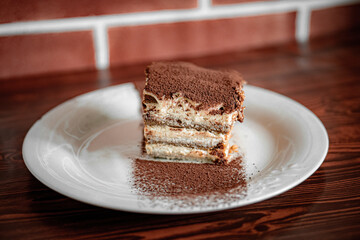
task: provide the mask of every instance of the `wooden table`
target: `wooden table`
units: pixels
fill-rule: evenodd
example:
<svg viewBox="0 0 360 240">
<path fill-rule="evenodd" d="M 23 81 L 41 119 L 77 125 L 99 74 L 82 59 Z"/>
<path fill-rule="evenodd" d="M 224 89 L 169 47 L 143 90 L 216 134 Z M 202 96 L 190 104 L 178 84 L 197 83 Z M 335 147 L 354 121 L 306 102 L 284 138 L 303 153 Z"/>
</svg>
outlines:
<svg viewBox="0 0 360 240">
<path fill-rule="evenodd" d="M 22 78 L 0 81 L 0 239 L 143 239 L 165 239 L 203 238 L 237 239 L 239 236 L 252 238 L 289 239 L 360 239 L 360 44 L 360 33 L 351 35 L 317 40 L 305 46 L 298 46 L 294 43 L 244 53 L 238 52 L 194 59 L 188 59 L 200 65 L 214 68 L 227 67 L 239 70 L 250 84 L 266 88 L 285 95 L 303 104 L 317 115 L 323 122 L 328 132 L 330 140 L 329 152 L 322 166 L 308 179 L 298 186 L 281 195 L 262 202 L 247 206 L 219 212 L 191 215 L 169 216 L 139 214 L 110 210 L 85 204 L 66 197 L 48 188 L 33 177 L 24 164 L 21 150 L 24 137 L 32 124 L 46 112 L 60 103 L 83 93 L 108 86 L 131 81 L 139 83 L 144 80 L 143 73 L 144 65 L 130 66 L 102 72 L 86 72 Z"/>
</svg>

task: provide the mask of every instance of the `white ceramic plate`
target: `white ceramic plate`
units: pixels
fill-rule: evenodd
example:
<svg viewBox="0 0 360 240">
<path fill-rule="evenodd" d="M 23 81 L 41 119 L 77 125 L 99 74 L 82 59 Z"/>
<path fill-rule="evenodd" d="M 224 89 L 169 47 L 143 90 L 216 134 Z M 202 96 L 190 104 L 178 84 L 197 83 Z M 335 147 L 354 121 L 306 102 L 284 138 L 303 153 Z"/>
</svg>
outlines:
<svg viewBox="0 0 360 240">
<path fill-rule="evenodd" d="M 247 205 L 273 197 L 294 187 L 309 177 L 323 162 L 328 150 L 328 137 L 324 126 L 314 114 L 302 105 L 284 96 L 267 90 L 252 86 L 245 86 L 246 100 L 246 117 L 245 122 L 234 127 L 232 141 L 238 145 L 244 155 L 245 170 L 248 177 L 248 185 L 245 197 L 233 198 L 214 204 L 202 202 L 188 205 L 180 204 L 163 198 L 149 199 L 136 193 L 130 183 L 133 157 L 140 154 L 140 144 L 142 137 L 140 102 L 138 93 L 132 84 L 124 84 L 88 93 L 65 102 L 47 113 L 31 127 L 24 141 L 23 154 L 26 165 L 33 175 L 43 183 L 54 190 L 71 198 L 94 205 L 119 210 L 145 213 L 166 214 L 175 214 L 194 213 L 215 211 Z"/>
</svg>

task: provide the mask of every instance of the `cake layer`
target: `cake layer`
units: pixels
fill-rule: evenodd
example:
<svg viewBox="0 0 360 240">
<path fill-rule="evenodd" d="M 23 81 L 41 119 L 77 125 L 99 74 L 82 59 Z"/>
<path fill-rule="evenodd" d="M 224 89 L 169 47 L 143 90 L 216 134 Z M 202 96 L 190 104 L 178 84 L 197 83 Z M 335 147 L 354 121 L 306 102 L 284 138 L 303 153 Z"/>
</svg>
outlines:
<svg viewBox="0 0 360 240">
<path fill-rule="evenodd" d="M 196 110 L 199 104 L 194 103 L 190 100 L 186 98 L 174 95 L 174 99 L 165 100 L 161 100 L 151 93 L 144 91 L 143 111 L 145 124 L 152 125 L 166 125 L 176 127 L 193 128 L 199 130 L 207 130 L 217 132 L 227 133 L 231 131 L 234 122 L 238 118 L 239 112 L 235 111 L 230 113 L 218 113 L 222 107 L 221 105 L 205 110 Z"/>
<path fill-rule="evenodd" d="M 216 133 L 205 131 L 199 131 L 194 129 L 178 128 L 173 128 L 168 126 L 160 125 L 146 125 L 144 128 L 144 137 L 148 143 L 152 143 L 165 142 L 173 144 L 178 144 L 184 146 L 191 146 L 205 148 L 213 148 L 220 144 L 226 144 L 230 138 L 230 134 Z"/>
<path fill-rule="evenodd" d="M 207 150 L 196 148 L 192 148 L 183 146 L 179 146 L 162 143 L 147 143 L 145 147 L 148 155 L 155 157 L 170 159 L 189 160 L 193 160 L 199 162 L 217 163 L 220 164 L 231 161 L 231 157 L 228 156 L 229 148 L 223 150 L 223 152 L 219 154 L 216 150 Z"/>
<path fill-rule="evenodd" d="M 210 124 L 202 124 L 204 125 L 199 124 L 195 124 L 191 122 L 183 122 L 182 120 L 178 119 L 170 119 L 172 118 L 163 119 L 147 117 L 144 117 L 144 122 L 145 124 L 150 126 L 157 125 L 164 125 L 175 128 L 179 128 L 194 129 L 198 131 L 207 131 L 215 133 L 220 133 L 227 134 L 231 132 L 233 126 L 231 125 L 226 126 Z"/>
</svg>

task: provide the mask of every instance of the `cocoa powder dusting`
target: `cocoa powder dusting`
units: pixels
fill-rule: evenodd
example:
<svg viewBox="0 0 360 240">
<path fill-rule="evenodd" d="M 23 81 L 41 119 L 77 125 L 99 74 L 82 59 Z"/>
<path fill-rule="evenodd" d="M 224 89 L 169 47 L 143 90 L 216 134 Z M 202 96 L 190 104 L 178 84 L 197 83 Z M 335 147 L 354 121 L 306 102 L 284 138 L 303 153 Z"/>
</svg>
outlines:
<svg viewBox="0 0 360 240">
<path fill-rule="evenodd" d="M 134 160 L 133 181 L 133 187 L 140 195 L 148 197 L 153 200 L 157 198 L 166 198 L 174 200 L 186 200 L 187 204 L 194 205 L 200 204 L 198 200 L 204 201 L 204 197 L 212 195 L 218 200 L 228 201 L 230 197 L 226 195 L 233 190 L 236 190 L 238 194 L 243 193 L 246 189 L 246 184 L 245 175 L 243 170 L 241 158 L 237 158 L 227 165 L 220 166 L 212 164 L 180 163 L 182 162 L 165 162 L 144 160 L 138 159 Z"/>
<path fill-rule="evenodd" d="M 172 98 L 174 94 L 178 93 L 183 96 L 197 103 L 200 103 L 196 110 L 205 110 L 220 105 L 221 109 L 210 112 L 213 114 L 229 113 L 236 110 L 241 112 L 244 99 L 242 88 L 244 81 L 240 74 L 236 71 L 231 70 L 223 71 L 207 69 L 185 62 L 155 62 L 147 67 L 145 71 L 147 78 L 145 90 L 155 95 L 160 99 L 168 99 Z M 241 120 L 242 116 L 238 119 Z"/>
</svg>

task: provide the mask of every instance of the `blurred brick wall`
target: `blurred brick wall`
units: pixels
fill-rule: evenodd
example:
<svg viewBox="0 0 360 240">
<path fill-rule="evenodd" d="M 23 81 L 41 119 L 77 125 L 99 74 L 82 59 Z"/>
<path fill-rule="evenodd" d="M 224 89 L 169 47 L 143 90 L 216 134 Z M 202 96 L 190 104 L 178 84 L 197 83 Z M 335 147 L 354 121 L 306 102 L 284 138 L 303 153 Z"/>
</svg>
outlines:
<svg viewBox="0 0 360 240">
<path fill-rule="evenodd" d="M 68 0 L 47 1 L 3 0 L 0 4 L 0 80 L 19 76 L 89 69 L 99 69 L 122 65 L 159 60 L 169 60 L 263 47 L 295 40 L 301 41 L 316 37 L 342 32 L 359 26 L 360 4 L 356 1 L 335 1 L 317 0 L 301 1 L 219 0 L 184 0 L 180 1 L 152 0 L 143 1 L 87 0 L 72 1 Z M 309 18 L 302 14 L 304 8 L 309 14 Z"/>
</svg>

